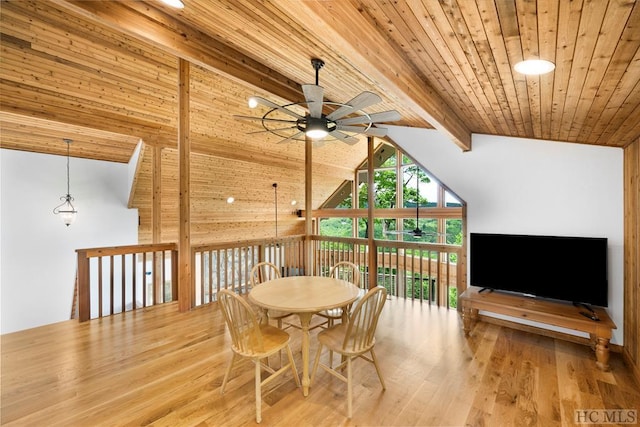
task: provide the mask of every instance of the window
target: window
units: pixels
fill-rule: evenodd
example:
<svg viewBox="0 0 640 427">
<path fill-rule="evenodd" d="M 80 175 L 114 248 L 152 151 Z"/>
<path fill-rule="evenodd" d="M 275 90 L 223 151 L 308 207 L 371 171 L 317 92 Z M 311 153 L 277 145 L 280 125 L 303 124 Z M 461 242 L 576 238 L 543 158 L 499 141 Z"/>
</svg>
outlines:
<svg viewBox="0 0 640 427">
<path fill-rule="evenodd" d="M 459 208 L 463 206 L 463 202 L 451 191 L 443 185 L 427 171 L 422 168 L 405 153 L 389 144 L 385 143 L 377 147 L 374 153 L 374 164 L 373 191 L 375 199 L 374 210 L 388 210 L 375 218 L 372 229 L 376 239 L 435 243 L 462 244 L 462 213 Z M 368 163 L 366 159 L 355 172 L 355 182 L 345 181 L 323 205 L 322 209 L 340 208 L 365 210 L 369 207 L 368 192 Z M 368 217 L 359 213 L 356 218 L 328 218 L 320 220 L 320 234 L 330 236 L 366 238 L 369 232 Z M 445 211 L 446 208 L 457 209 L 455 218 Z M 357 190 L 357 200 L 353 200 L 351 192 L 352 187 Z M 431 213 L 431 208 L 438 208 Z"/>
</svg>

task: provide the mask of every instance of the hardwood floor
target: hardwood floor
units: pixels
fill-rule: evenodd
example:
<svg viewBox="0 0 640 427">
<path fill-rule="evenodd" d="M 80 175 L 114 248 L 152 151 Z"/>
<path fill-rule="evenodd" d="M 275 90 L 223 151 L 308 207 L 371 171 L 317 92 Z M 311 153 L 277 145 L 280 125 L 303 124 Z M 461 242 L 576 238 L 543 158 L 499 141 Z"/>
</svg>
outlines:
<svg viewBox="0 0 640 427">
<path fill-rule="evenodd" d="M 367 425 L 383 426 L 502 425 L 572 426 L 577 409 L 640 409 L 640 390 L 619 354 L 611 354 L 612 372 L 597 371 L 594 357 L 589 347 L 480 322 L 468 338 L 464 338 L 458 313 L 394 298 L 387 301 L 378 328 L 376 351 L 387 387 L 383 392 L 373 366 L 363 361 L 355 362 L 354 413 L 352 421 L 346 418 L 346 384 L 319 370 L 306 399 L 287 373 L 263 391 L 262 426 L 334 426 Z M 200 308 L 187 313 L 178 313 L 176 304 L 85 322 L 69 321 L 2 336 L 1 421 L 2 426 L 118 426 L 141 425 L 168 426 L 241 426 L 255 424 L 253 367 L 247 361 L 234 370 L 225 394 L 220 395 L 220 386 L 230 355 L 230 341 L 217 306 Z M 299 330 L 291 328 L 292 344 L 299 367 L 301 362 Z M 315 355 L 316 344 L 313 331 L 311 356 Z"/>
</svg>

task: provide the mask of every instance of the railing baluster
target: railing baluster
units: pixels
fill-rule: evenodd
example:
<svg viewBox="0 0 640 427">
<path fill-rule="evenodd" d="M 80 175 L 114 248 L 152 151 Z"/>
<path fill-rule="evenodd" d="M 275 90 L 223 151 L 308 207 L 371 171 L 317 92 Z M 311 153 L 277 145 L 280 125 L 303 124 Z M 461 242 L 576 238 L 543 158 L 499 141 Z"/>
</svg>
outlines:
<svg viewBox="0 0 640 427">
<path fill-rule="evenodd" d="M 126 297 L 126 256 L 125 254 L 121 254 L 121 310 L 119 311 L 123 312 L 125 311 Z"/>
<path fill-rule="evenodd" d="M 102 273 L 103 275 L 102 269 L 103 271 L 102 265 L 103 257 L 99 257 L 98 260 L 98 317 L 102 317 L 103 315 L 102 305 L 103 303 L 103 296 L 102 292 L 103 280 Z"/>
<path fill-rule="evenodd" d="M 110 286 L 109 287 L 110 291 L 109 296 L 110 294 L 110 313 L 108 314 L 114 314 L 114 285 L 115 287 L 114 280 L 114 257 L 112 254 L 109 258 L 110 264 L 110 278 L 109 282 Z"/>
<path fill-rule="evenodd" d="M 194 306 L 205 303 L 206 293 L 206 283 L 205 276 L 206 274 L 205 269 L 206 253 L 192 253 L 193 261 L 192 266 L 193 270 L 192 273 L 192 277 L 196 279 L 196 285 L 193 292 L 192 301 L 193 301 L 192 306 Z"/>
<path fill-rule="evenodd" d="M 207 271 L 209 295 L 210 295 L 209 300 L 211 302 L 213 302 L 214 289 L 213 284 L 214 283 L 213 276 L 213 269 L 214 271 L 213 262 L 213 251 L 209 250 L 211 251 L 206 251 L 206 252 L 208 256 L 208 267 Z"/>
<path fill-rule="evenodd" d="M 215 252 L 216 256 L 216 275 L 217 291 L 220 291 L 221 287 L 221 281 L 220 268 L 221 264 L 220 259 L 220 250 L 216 250 Z"/>
<path fill-rule="evenodd" d="M 133 310 L 137 309 L 137 259 L 139 254 L 133 254 L 132 265 L 132 308 Z"/>
<path fill-rule="evenodd" d="M 428 269 L 428 278 L 429 300 L 429 304 L 430 306 L 434 298 L 435 287 L 433 284 L 432 265 L 431 250 L 427 251 Z"/>
<path fill-rule="evenodd" d="M 157 301 L 157 253 L 158 252 L 154 251 L 152 253 L 152 267 L 151 265 L 152 271 L 151 278 L 152 280 L 151 285 L 151 297 L 152 305 L 156 305 Z"/>
<path fill-rule="evenodd" d="M 166 301 L 166 293 L 165 289 L 166 277 L 166 251 L 162 251 L 161 268 L 161 275 L 160 273 L 161 278 L 160 293 L 161 291 L 160 299 L 159 303 L 165 303 Z"/>
<path fill-rule="evenodd" d="M 419 271 L 418 275 L 419 289 L 419 297 L 421 304 L 424 300 L 424 290 L 423 269 L 423 255 L 422 250 L 419 250 Z"/>
</svg>

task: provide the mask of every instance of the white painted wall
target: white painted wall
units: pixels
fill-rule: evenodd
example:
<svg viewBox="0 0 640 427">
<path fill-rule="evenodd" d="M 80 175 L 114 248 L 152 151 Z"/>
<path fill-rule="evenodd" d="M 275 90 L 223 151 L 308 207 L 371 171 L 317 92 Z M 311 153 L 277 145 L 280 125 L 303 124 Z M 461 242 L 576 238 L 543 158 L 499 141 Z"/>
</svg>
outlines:
<svg viewBox="0 0 640 427">
<path fill-rule="evenodd" d="M 614 331 L 612 342 L 618 344 L 623 343 L 623 151 L 617 148 L 484 135 L 472 135 L 472 151 L 463 152 L 445 136 L 434 130 L 389 126 L 389 136 L 411 156 L 467 203 L 468 232 L 604 237 L 608 238 L 609 303 L 608 312 L 618 329 Z"/>
<path fill-rule="evenodd" d="M 62 202 L 58 199 L 66 194 L 66 157 L 47 155 L 0 149 L 0 300 L 1 314 L 0 333 L 7 333 L 65 320 L 70 316 L 76 268 L 76 249 L 108 246 L 137 244 L 138 210 L 126 208 L 129 189 L 127 185 L 128 165 L 116 163 L 74 158 L 70 159 L 71 194 L 78 206 L 78 215 L 75 222 L 67 228 L 52 209 Z"/>
</svg>

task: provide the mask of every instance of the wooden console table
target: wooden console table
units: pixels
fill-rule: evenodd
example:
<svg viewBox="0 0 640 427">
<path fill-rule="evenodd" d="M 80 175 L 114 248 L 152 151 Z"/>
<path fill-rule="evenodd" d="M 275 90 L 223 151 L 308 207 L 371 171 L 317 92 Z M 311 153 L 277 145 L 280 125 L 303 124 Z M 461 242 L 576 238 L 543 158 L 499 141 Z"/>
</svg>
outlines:
<svg viewBox="0 0 640 427">
<path fill-rule="evenodd" d="M 471 286 L 459 296 L 462 308 L 463 324 L 465 335 L 468 335 L 472 327 L 478 319 L 478 311 L 483 310 L 491 312 L 584 332 L 590 335 L 596 355 L 596 366 L 601 370 L 605 371 L 609 370 L 609 341 L 616 326 L 603 308 L 593 308 L 600 321 L 595 321 L 581 315 L 580 311 L 588 312 L 584 307 L 577 307 L 570 303 L 555 302 L 505 293 L 487 291 L 480 293 L 481 288 Z"/>
</svg>

